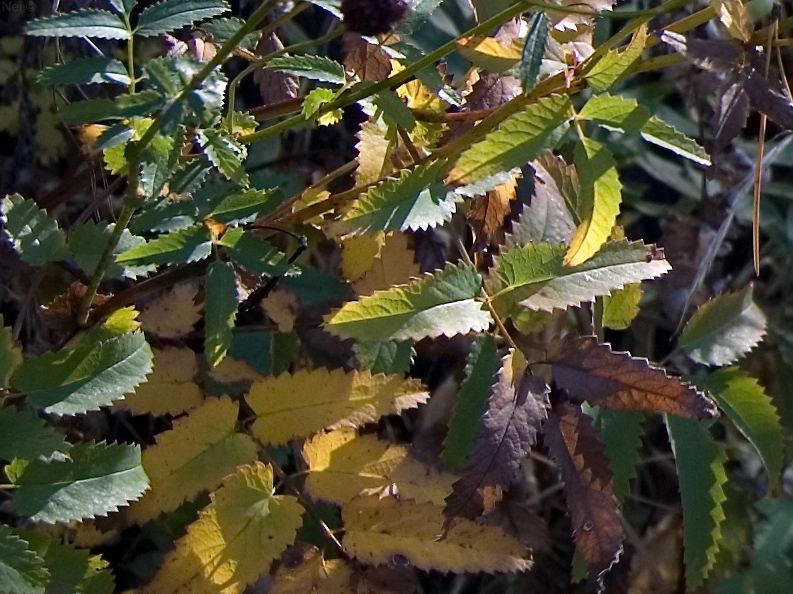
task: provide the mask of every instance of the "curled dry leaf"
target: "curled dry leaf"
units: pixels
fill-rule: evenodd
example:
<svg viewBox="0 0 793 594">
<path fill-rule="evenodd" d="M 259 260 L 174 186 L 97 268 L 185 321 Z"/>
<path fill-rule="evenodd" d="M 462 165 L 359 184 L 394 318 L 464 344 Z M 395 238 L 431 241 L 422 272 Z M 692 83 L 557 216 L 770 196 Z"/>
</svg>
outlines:
<svg viewBox="0 0 793 594">
<path fill-rule="evenodd" d="M 554 407 L 548 414 L 543 439 L 550 456 L 556 462 L 565 486 L 565 495 L 577 548 L 581 551 L 592 575 L 597 576 L 609 569 L 621 553 L 624 536 L 613 488 L 612 475 L 604 448 L 590 417 L 581 411 L 579 407 L 566 402 Z"/>
<path fill-rule="evenodd" d="M 561 339 L 556 339 L 547 347 L 547 359 L 551 365 L 554 384 L 559 389 L 565 390 L 572 401 L 578 403 L 586 402 L 607 409 L 663 412 L 688 419 L 700 419 L 712 417 L 717 414 L 715 406 L 700 392 L 690 385 L 666 374 L 663 369 L 652 367 L 646 359 L 632 357 L 628 352 L 613 352 L 608 344 L 600 344 L 595 336 L 568 335 Z"/>
</svg>

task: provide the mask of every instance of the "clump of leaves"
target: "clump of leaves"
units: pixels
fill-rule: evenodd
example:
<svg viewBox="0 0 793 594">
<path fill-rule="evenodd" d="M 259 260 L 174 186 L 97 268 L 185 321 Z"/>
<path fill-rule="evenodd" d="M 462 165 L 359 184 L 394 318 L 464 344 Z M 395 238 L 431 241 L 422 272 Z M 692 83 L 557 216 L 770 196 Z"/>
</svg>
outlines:
<svg viewBox="0 0 793 594">
<path fill-rule="evenodd" d="M 691 317 L 678 342 L 690 362 L 669 369 L 610 346 L 603 328 L 627 329 L 639 314 L 642 286 L 672 269 L 660 247 L 626 239 L 617 223 L 624 200 L 619 161 L 603 131 L 662 148 L 701 167 L 711 164 L 706 149 L 633 99 L 607 92 L 630 74 L 650 42 L 646 21 L 675 7 L 664 5 L 641 15 L 603 46 L 591 45 L 595 11 L 611 11 L 611 3 L 558 4 L 473 2 L 478 22 L 464 35 L 423 54 L 413 33 L 440 2 L 393 3 L 385 25 L 363 30 L 351 21 L 357 2 L 340 3 L 350 30 L 381 38 L 346 37 L 344 64 L 317 53 L 314 40 L 283 46 L 276 29 L 309 7 L 302 2 L 264 24 L 279 2 L 267 0 L 246 20 L 219 17 L 230 10 L 224 0 L 165 0 L 139 10 L 134 1 L 110 0 L 108 10 L 86 8 L 29 22 L 28 35 L 125 41 L 127 59 L 89 58 L 55 65 L 41 75 L 50 85 L 122 84 L 126 93 L 67 104 L 59 113 L 65 123 L 102 126 L 94 144 L 109 172 L 126 177 L 121 210 L 113 223 L 80 223 L 65 230 L 33 201 L 15 194 L 2 199 L 3 236 L 24 264 L 47 276 L 63 260 L 89 280 L 51 303 L 48 310 L 73 322 L 71 335 L 47 352 L 22 354 L 17 331 L 3 325 L 0 335 L 0 453 L 13 508 L 0 530 L 0 578 L 12 593 L 44 592 L 61 584 L 71 557 L 83 564 L 69 591 L 112 592 L 112 576 L 101 558 L 28 528 L 103 518 L 118 528 L 168 522 L 207 491 L 209 499 L 142 591 L 240 592 L 270 571 L 274 592 L 361 591 L 410 567 L 447 572 L 525 572 L 533 565 L 525 533 L 506 533 L 491 520 L 525 477 L 527 460 L 542 447 L 561 479 L 574 542 L 595 585 L 620 558 L 626 537 L 619 500 L 628 494 L 642 443 L 641 414 L 664 415 L 677 468 L 683 510 L 686 581 L 693 588 L 706 580 L 722 540 L 726 451 L 703 423 L 721 409 L 757 452 L 773 485 L 784 467 L 779 415 L 760 385 L 738 368 L 708 369 L 736 363 L 763 339 L 767 323 L 749 288 L 717 297 Z M 383 420 L 425 406 L 431 393 L 411 372 L 418 345 L 439 344 L 470 335 L 471 353 L 440 451 L 386 441 Z M 257 174 L 249 158 L 292 129 L 334 125 L 353 104 L 367 116 L 357 133 L 356 159 L 306 186 L 299 179 Z M 145 446 L 87 441 L 61 429 L 101 409 L 164 416 L 173 422 Z M 302 79 L 301 92 L 251 113 L 236 111 L 235 92 L 244 77 L 259 70 Z M 136 40 L 201 26 L 203 50 L 187 45 L 141 63 Z M 417 231 L 451 236 L 456 250 L 444 251 L 438 266 L 417 266 Z M 469 73 L 454 81 L 436 63 L 452 51 L 469 62 Z M 312 266 L 331 242 L 341 262 L 340 273 Z M 680 35 L 693 19 L 662 37 L 688 57 L 696 47 Z M 222 67 L 236 54 L 249 63 L 230 81 Z M 339 17 L 338 3 L 314 0 L 315 8 Z M 338 192 L 339 184 L 355 169 L 355 184 Z M 677 376 L 682 369 L 698 376 L 688 383 Z M 337 559 L 315 547 L 330 544 Z"/>
</svg>

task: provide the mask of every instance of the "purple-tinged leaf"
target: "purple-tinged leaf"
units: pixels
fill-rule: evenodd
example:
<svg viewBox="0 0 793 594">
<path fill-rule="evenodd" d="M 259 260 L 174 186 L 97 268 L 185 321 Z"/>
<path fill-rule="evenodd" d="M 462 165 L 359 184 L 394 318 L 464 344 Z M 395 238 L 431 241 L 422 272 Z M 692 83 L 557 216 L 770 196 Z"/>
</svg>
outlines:
<svg viewBox="0 0 793 594">
<path fill-rule="evenodd" d="M 530 448 L 536 441 L 536 435 L 547 415 L 547 387 L 541 379 L 525 372 L 525 360 L 521 354 L 512 350 L 503 359 L 489 398 L 481 426 L 467 464 L 446 501 L 445 515 L 451 517 L 459 516 L 473 518 L 481 514 L 487 505 L 486 498 L 499 488 L 516 481 L 519 476 L 521 465 Z"/>
<path fill-rule="evenodd" d="M 719 94 L 719 102 L 716 114 L 715 130 L 713 136 L 713 154 L 720 154 L 740 132 L 746 122 L 749 104 L 749 98 L 741 83 L 735 82 L 730 84 L 724 91 Z"/>
<path fill-rule="evenodd" d="M 576 403 L 587 402 L 605 409 L 665 412 L 672 415 L 690 419 L 710 418 L 716 415 L 716 408 L 703 394 L 690 385 L 666 374 L 663 369 L 652 367 L 646 359 L 632 357 L 628 352 L 613 352 L 608 344 L 599 344 L 596 337 L 568 335 L 564 338 L 555 340 L 547 347 L 547 358 L 551 365 L 554 384 L 559 389 L 565 390 L 571 400 Z"/>
<path fill-rule="evenodd" d="M 592 575 L 596 577 L 609 569 L 621 554 L 624 535 L 613 488 L 612 475 L 604 448 L 590 417 L 583 413 L 579 407 L 568 403 L 563 403 L 550 409 L 543 434 L 543 440 L 550 457 L 556 463 L 565 486 L 565 495 L 577 548 L 583 554 Z"/>
<path fill-rule="evenodd" d="M 770 83 L 759 73 L 751 68 L 745 79 L 745 90 L 753 107 L 787 130 L 793 130 L 793 105 L 788 98 L 772 89 Z"/>
<path fill-rule="evenodd" d="M 664 31 L 661 36 L 661 40 L 685 57 L 689 61 L 701 68 L 715 73 L 726 73 L 735 71 L 741 68 L 744 58 L 744 52 L 741 46 L 722 41 L 717 41 L 688 38 L 678 33 L 670 31 Z"/>
</svg>

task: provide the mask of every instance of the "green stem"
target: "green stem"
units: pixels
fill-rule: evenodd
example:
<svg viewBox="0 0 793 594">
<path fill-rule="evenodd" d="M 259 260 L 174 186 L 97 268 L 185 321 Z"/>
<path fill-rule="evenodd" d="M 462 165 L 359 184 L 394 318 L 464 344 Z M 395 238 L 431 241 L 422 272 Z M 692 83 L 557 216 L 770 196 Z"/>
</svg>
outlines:
<svg viewBox="0 0 793 594">
<path fill-rule="evenodd" d="M 134 47 L 133 42 L 134 36 L 128 14 L 125 14 L 124 18 L 126 27 L 130 35 L 127 44 L 127 58 L 128 62 L 127 66 L 130 79 L 129 92 L 134 93 L 136 89 L 136 80 L 134 62 Z"/>
</svg>

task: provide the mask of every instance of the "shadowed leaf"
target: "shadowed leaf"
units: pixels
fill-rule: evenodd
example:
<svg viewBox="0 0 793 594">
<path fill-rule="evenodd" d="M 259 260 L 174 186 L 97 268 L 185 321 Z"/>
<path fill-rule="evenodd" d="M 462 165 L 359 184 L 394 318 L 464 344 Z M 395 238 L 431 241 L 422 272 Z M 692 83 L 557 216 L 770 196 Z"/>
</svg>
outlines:
<svg viewBox="0 0 793 594">
<path fill-rule="evenodd" d="M 719 95 L 719 102 L 716 115 L 716 122 L 713 141 L 713 153 L 718 154 L 722 153 L 744 127 L 748 113 L 749 98 L 741 83 L 733 82 Z"/>
<path fill-rule="evenodd" d="M 715 407 L 696 389 L 667 374 L 663 369 L 652 367 L 646 359 L 635 358 L 626 352 L 613 352 L 609 344 L 599 344 L 596 337 L 568 335 L 561 339 L 555 339 L 547 348 L 547 360 L 551 363 L 554 382 L 557 388 L 565 390 L 573 402 L 580 403 L 585 401 L 606 409 L 662 412 L 690 419 L 710 418 L 716 414 Z"/>
<path fill-rule="evenodd" d="M 793 105 L 787 97 L 774 90 L 766 79 L 754 69 L 750 69 L 745 80 L 745 90 L 753 107 L 766 115 L 776 123 L 787 130 L 793 130 Z"/>
<path fill-rule="evenodd" d="M 596 576 L 609 569 L 621 552 L 624 535 L 613 489 L 612 475 L 603 445 L 589 416 L 572 404 L 564 403 L 549 411 L 543 436 L 543 441 L 551 457 L 556 463 L 565 486 L 565 495 L 577 548 L 583 555 L 592 573 Z"/>
<path fill-rule="evenodd" d="M 546 417 L 547 387 L 541 379 L 526 372 L 524 357 L 513 350 L 503 358 L 501 368 L 496 377 L 478 435 L 460 479 L 454 484 L 454 490 L 446 500 L 445 516 L 477 517 L 486 508 L 484 491 L 495 487 L 505 487 L 517 480 L 523 460 L 536 440 L 536 435 Z"/>
<path fill-rule="evenodd" d="M 644 415 L 634 411 L 601 410 L 598 416 L 598 426 L 601 438 L 613 472 L 614 494 L 622 501 L 630 492 L 630 482 L 636 475 L 636 466 L 640 458 L 641 439 L 644 433 Z"/>
<path fill-rule="evenodd" d="M 0 524 L 0 582 L 7 591 L 14 594 L 44 594 L 49 580 L 49 574 L 44 565 L 44 560 L 31 550 L 27 542 L 12 533 L 11 529 L 4 524 Z"/>
<path fill-rule="evenodd" d="M 741 46 L 721 41 L 717 41 L 688 38 L 678 33 L 670 31 L 664 31 L 660 39 L 698 67 L 715 73 L 725 73 L 737 70 L 742 62 L 744 54 Z"/>
</svg>

